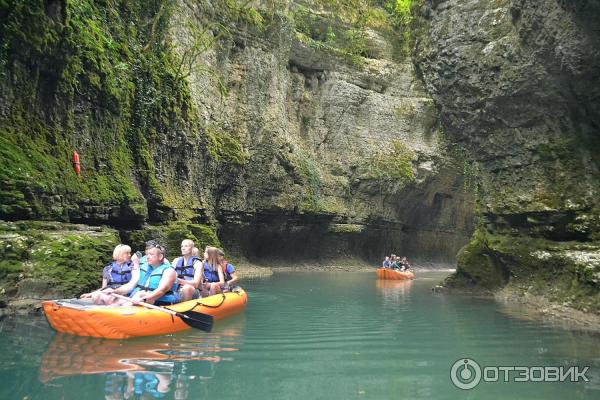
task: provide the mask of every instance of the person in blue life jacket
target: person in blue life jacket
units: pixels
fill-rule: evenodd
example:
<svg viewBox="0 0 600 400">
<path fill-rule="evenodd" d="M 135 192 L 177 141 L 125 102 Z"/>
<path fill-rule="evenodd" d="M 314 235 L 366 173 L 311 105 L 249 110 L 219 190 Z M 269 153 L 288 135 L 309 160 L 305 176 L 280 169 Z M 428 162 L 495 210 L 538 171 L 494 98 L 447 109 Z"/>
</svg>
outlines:
<svg viewBox="0 0 600 400">
<path fill-rule="evenodd" d="M 237 284 L 238 280 L 237 272 L 236 271 L 232 264 L 228 263 L 225 259 L 225 255 L 222 249 L 217 249 L 218 259 L 219 263 L 222 268 L 225 282 L 221 289 L 222 292 L 229 291 Z"/>
<path fill-rule="evenodd" d="M 181 244 L 181 252 L 182 256 L 173 260 L 173 266 L 177 274 L 177 282 L 180 286 L 180 297 L 181 301 L 187 301 L 192 299 L 196 299 L 200 297 L 200 291 L 198 288 L 202 281 L 202 261 L 198 256 L 193 254 L 193 250 L 195 249 L 194 242 L 188 239 L 184 239 Z"/>
<path fill-rule="evenodd" d="M 202 277 L 203 281 L 202 286 L 202 297 L 213 295 L 221 292 L 221 288 L 225 283 L 223 271 L 221 264 L 219 264 L 218 253 L 217 249 L 213 247 L 208 247 L 205 251 L 207 258 L 202 265 Z"/>
<path fill-rule="evenodd" d="M 390 258 L 389 256 L 386 256 L 384 262 L 383 260 L 382 268 L 390 268 L 391 265 Z"/>
<path fill-rule="evenodd" d="M 93 292 L 83 294 L 80 296 L 82 299 L 91 298 L 92 300 L 100 294 L 100 290 L 106 287 L 116 288 L 129 282 L 132 277 L 133 269 L 135 265 L 131 260 L 131 246 L 120 244 L 115 247 L 112 254 L 113 262 L 104 267 L 102 274 L 102 288 Z"/>
<path fill-rule="evenodd" d="M 96 304 L 117 305 L 124 305 L 137 304 L 140 302 L 153 303 L 157 305 L 169 305 L 174 304 L 180 301 L 180 297 L 178 291 L 177 275 L 174 268 L 165 260 L 165 250 L 161 245 L 156 245 L 148 250 L 145 264 L 140 264 L 138 268 L 134 268 L 131 281 L 124 285 L 115 289 L 109 288 L 104 289 L 99 299 L 95 302 Z M 131 297 L 129 301 L 116 299 L 111 293 L 115 293 L 121 295 Z"/>
</svg>

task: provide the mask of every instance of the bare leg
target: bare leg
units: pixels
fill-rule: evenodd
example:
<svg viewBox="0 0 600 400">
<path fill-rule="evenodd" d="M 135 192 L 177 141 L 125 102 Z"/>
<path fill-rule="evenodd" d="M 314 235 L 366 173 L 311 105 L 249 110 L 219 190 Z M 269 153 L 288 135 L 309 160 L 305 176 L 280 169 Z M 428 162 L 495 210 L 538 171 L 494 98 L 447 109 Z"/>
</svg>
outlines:
<svg viewBox="0 0 600 400">
<path fill-rule="evenodd" d="M 212 283 L 210 287 L 210 295 L 212 295 L 216 294 L 221 293 L 221 288 L 219 284 L 217 283 Z"/>
<path fill-rule="evenodd" d="M 182 289 L 181 290 L 181 300 L 182 302 L 190 300 L 193 298 L 194 291 L 195 289 L 193 286 L 189 285 L 184 285 Z"/>
</svg>

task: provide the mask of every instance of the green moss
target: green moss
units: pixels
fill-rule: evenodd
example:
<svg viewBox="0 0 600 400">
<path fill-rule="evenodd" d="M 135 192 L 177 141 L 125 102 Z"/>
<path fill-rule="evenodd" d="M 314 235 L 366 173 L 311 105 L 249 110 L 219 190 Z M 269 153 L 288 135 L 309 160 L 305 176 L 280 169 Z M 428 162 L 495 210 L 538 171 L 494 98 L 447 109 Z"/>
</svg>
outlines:
<svg viewBox="0 0 600 400">
<path fill-rule="evenodd" d="M 545 297 L 552 302 L 573 307 L 585 311 L 600 313 L 600 242 L 557 242 L 528 236 L 491 234 L 480 227 L 475 233 L 470 243 L 461 250 L 457 257 L 457 272 L 450 284 L 466 280 L 472 285 L 494 290 L 507 285 L 514 290 Z"/>
<path fill-rule="evenodd" d="M 240 141 L 229 133 L 214 127 L 210 127 L 206 129 L 207 146 L 208 152 L 213 160 L 214 160 L 218 163 L 224 163 L 233 166 L 243 166 L 247 161 L 248 155 L 243 149 Z"/>
<path fill-rule="evenodd" d="M 46 15 L 45 3 L 40 0 L 2 2 L 0 12 L 5 21 L 0 28 L 2 39 L 0 74 L 13 85 L 13 91 L 5 91 L 1 100 L 10 106 L 0 119 L 0 165 L 2 186 L 0 216 L 7 218 L 80 218 L 106 219 L 106 213 L 84 217 L 80 204 L 86 204 L 88 208 L 100 210 L 122 206 L 131 222 L 140 223 L 147 214 L 145 196 L 151 209 L 164 209 L 162 190 L 155 172 L 152 143 L 159 133 L 166 133 L 194 123 L 188 84 L 175 72 L 176 58 L 165 37 L 174 3 L 165 0 L 98 2 L 86 0 L 64 3 L 59 16 Z M 81 154 L 82 177 L 74 176 L 70 153 L 75 149 Z"/>
<path fill-rule="evenodd" d="M 502 287 L 507 282 L 507 272 L 494 254 L 490 249 L 489 241 L 485 231 L 477 230 L 474 234 L 469 244 L 463 247 L 457 255 L 457 274 L 467 276 L 474 284 L 487 289 L 493 289 Z"/>
<path fill-rule="evenodd" d="M 24 280 L 44 282 L 65 296 L 73 296 L 98 286 L 101 280 L 102 267 L 111 261 L 113 248 L 119 242 L 115 231 L 103 228 L 85 228 L 81 226 L 54 222 L 50 223 L 35 221 L 21 221 L 17 222 L 0 222 L 0 285 L 6 295 L 13 295 L 16 291 L 17 283 Z M 34 296 L 40 293 L 22 293 Z"/>
<path fill-rule="evenodd" d="M 362 178 L 381 181 L 383 183 L 387 183 L 394 182 L 402 184 L 407 184 L 411 182 L 415 179 L 412 163 L 415 158 L 414 152 L 398 140 L 394 140 L 389 148 L 384 149 L 377 152 L 371 156 L 367 165 L 367 169 L 363 173 Z"/>
<path fill-rule="evenodd" d="M 112 252 L 118 241 L 114 233 L 104 235 L 78 233 L 69 234 L 47 235 L 43 234 L 38 236 L 36 242 L 30 251 L 32 264 L 30 273 L 33 278 L 46 282 L 51 286 L 67 296 L 76 295 L 99 286 L 101 279 L 102 268 L 111 261 Z"/>
<path fill-rule="evenodd" d="M 288 159 L 294 167 L 301 179 L 303 188 L 303 199 L 299 207 L 304 211 L 308 211 L 315 212 L 322 211 L 323 207 L 323 203 L 321 198 L 322 192 L 322 180 L 320 171 L 317 165 L 313 159 L 305 153 L 301 151 L 297 151 L 288 157 Z"/>
</svg>

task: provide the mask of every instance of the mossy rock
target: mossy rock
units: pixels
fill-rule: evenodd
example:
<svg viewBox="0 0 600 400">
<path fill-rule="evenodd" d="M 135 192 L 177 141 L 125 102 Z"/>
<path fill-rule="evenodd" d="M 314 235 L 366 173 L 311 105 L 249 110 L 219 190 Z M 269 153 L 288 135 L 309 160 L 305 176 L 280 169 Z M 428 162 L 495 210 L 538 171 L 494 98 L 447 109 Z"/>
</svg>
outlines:
<svg viewBox="0 0 600 400">
<path fill-rule="evenodd" d="M 487 289 L 492 289 L 499 288 L 505 285 L 508 279 L 508 272 L 499 261 L 497 255 L 490 249 L 485 235 L 476 232 L 471 242 L 463 247 L 459 252 L 457 256 L 457 274 L 467 275 L 475 284 Z"/>
<path fill-rule="evenodd" d="M 111 261 L 113 248 L 119 243 L 117 232 L 109 228 L 38 221 L 19 221 L 0 223 L 0 284 L 6 296 L 14 296 L 19 285 L 19 297 L 39 298 L 50 293 L 67 297 L 78 295 L 88 290 L 98 287 L 101 281 L 102 268 Z M 22 286 L 22 282 L 44 282 L 44 291 L 28 293 L 27 287 L 36 288 L 36 285 Z"/>
<path fill-rule="evenodd" d="M 128 231 L 122 231 L 121 234 L 124 243 L 128 244 L 134 249 L 144 250 L 144 243 L 149 240 L 156 240 L 162 245 L 166 247 L 167 258 L 171 260 L 179 256 L 181 241 L 188 239 L 194 241 L 196 247 L 202 250 L 206 246 L 220 246 L 220 242 L 216 234 L 215 228 L 209 225 L 197 224 L 186 221 L 175 221 L 167 224 L 159 225 L 145 225 L 142 230 Z"/>
</svg>

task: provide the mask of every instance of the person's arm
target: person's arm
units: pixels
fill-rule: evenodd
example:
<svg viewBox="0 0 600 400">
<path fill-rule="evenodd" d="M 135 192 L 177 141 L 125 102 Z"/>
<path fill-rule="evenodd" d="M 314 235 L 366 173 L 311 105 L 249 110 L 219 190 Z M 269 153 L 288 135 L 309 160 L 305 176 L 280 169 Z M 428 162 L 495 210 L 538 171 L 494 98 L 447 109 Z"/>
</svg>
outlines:
<svg viewBox="0 0 600 400">
<path fill-rule="evenodd" d="M 176 280 L 179 285 L 189 284 L 189 281 L 187 281 L 184 279 L 180 278 L 177 276 Z M 177 263 L 179 259 L 179 257 L 173 260 L 173 265 L 172 263 L 173 269 Z"/>
<path fill-rule="evenodd" d="M 103 277 L 102 281 L 102 285 L 101 288 L 103 288 L 107 286 L 108 286 L 108 282 L 107 278 Z"/>
<path fill-rule="evenodd" d="M 192 281 L 185 281 L 185 283 L 191 285 L 195 288 L 199 288 L 201 284 L 203 276 L 202 271 L 203 268 L 200 260 L 196 260 L 193 264 L 194 270 L 194 277 Z"/>
<path fill-rule="evenodd" d="M 237 273 L 233 267 L 232 266 L 233 271 L 229 272 L 231 279 L 230 280 L 226 282 L 230 287 L 236 284 L 238 280 L 238 278 Z"/>
<path fill-rule="evenodd" d="M 108 294 L 113 292 L 117 294 L 127 295 L 137 286 L 140 276 L 139 259 L 133 264 L 132 271 L 132 275 L 131 280 L 127 283 L 113 290 L 113 289 L 109 288 L 102 291 Z"/>
<path fill-rule="evenodd" d="M 158 288 L 152 291 L 145 295 L 142 301 L 153 303 L 161 297 L 165 295 L 173 286 L 177 278 L 177 275 L 174 269 L 170 268 L 163 273 Z"/>
<path fill-rule="evenodd" d="M 219 280 L 218 284 L 221 286 L 225 283 L 223 270 L 221 265 L 218 265 L 218 269 L 217 269 Z"/>
</svg>

